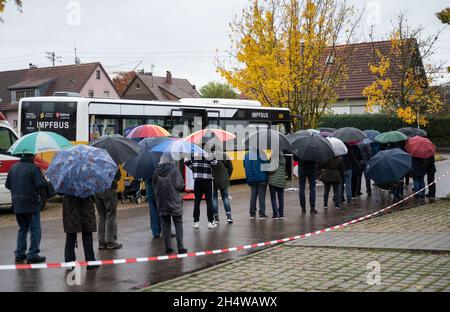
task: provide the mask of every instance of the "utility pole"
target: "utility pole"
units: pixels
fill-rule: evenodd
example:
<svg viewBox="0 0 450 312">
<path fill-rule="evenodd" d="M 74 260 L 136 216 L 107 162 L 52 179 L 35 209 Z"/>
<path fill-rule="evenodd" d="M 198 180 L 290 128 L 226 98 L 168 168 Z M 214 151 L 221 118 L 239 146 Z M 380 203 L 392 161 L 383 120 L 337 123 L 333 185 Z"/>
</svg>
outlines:
<svg viewBox="0 0 450 312">
<path fill-rule="evenodd" d="M 49 59 L 52 64 L 53 68 L 55 65 L 56 61 L 57 61 L 61 62 L 61 58 L 60 56 L 56 56 L 55 52 L 53 51 L 49 52 L 46 52 L 47 55 L 46 58 Z"/>
</svg>

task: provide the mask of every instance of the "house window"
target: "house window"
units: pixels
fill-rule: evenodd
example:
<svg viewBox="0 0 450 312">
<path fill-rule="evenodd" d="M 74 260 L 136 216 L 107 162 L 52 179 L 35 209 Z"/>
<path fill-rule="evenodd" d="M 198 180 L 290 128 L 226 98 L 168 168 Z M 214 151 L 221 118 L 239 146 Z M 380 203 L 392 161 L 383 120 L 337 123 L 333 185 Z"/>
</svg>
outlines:
<svg viewBox="0 0 450 312">
<path fill-rule="evenodd" d="M 16 99 L 14 100 L 18 102 L 21 98 L 30 97 L 34 97 L 35 95 L 35 90 L 33 89 L 26 89 L 22 90 L 17 90 L 12 92 L 15 92 L 15 98 L 14 96 L 11 98 Z"/>
<path fill-rule="evenodd" d="M 109 98 L 109 91 L 107 90 L 105 91 L 104 92 L 104 97 Z"/>
<path fill-rule="evenodd" d="M 88 97 L 92 97 L 90 98 L 94 97 L 94 90 L 89 90 L 88 93 Z"/>
<path fill-rule="evenodd" d="M 326 61 L 326 65 L 330 65 L 334 63 L 335 58 L 334 57 L 331 53 L 329 56 L 328 54 Z"/>
<path fill-rule="evenodd" d="M 140 89 L 140 83 L 136 83 L 136 89 Z"/>
<path fill-rule="evenodd" d="M 100 70 L 96 70 L 96 79 L 101 79 L 101 75 Z"/>
</svg>

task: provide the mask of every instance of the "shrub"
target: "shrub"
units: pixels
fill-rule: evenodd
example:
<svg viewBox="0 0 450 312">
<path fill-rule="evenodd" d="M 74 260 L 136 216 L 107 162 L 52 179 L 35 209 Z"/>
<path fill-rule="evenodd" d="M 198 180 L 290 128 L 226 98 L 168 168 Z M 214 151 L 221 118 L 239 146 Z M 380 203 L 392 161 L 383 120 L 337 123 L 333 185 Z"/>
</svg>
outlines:
<svg viewBox="0 0 450 312">
<path fill-rule="evenodd" d="M 415 126 L 404 123 L 402 120 L 394 117 L 390 119 L 387 115 L 379 114 L 362 114 L 358 115 L 330 115 L 322 116 L 319 121 L 319 127 L 326 127 L 339 128 L 349 126 L 363 130 L 372 129 L 382 132 L 394 130 L 404 127 Z M 422 128 L 427 131 L 428 137 L 431 140 L 439 147 L 450 147 L 450 115 L 443 115 L 441 116 L 436 116 L 428 117 L 429 123 L 426 127 Z"/>
</svg>

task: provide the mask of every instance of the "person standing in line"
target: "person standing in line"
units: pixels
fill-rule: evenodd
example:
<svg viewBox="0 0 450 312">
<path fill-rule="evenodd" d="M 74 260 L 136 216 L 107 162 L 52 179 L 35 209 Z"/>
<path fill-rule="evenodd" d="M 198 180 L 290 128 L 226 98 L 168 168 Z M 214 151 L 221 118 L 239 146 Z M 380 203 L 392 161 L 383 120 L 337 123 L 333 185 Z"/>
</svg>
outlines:
<svg viewBox="0 0 450 312">
<path fill-rule="evenodd" d="M 436 168 L 435 163 L 435 156 L 433 155 L 425 160 L 426 169 L 427 173 L 426 172 L 427 178 L 427 184 L 429 185 L 428 190 L 428 192 L 426 196 L 428 198 L 432 201 L 434 201 L 436 196 L 436 183 L 431 184 L 435 179 Z"/>
<path fill-rule="evenodd" d="M 351 181 L 352 189 L 352 197 L 358 197 L 362 194 L 359 190 L 358 192 L 358 186 L 360 189 L 361 183 L 361 179 L 362 175 L 361 164 L 362 157 L 361 152 L 358 146 L 356 145 L 352 145 L 351 147 L 352 151 L 351 156 L 352 154 L 352 183 Z"/>
<path fill-rule="evenodd" d="M 161 234 L 161 229 L 160 218 L 158 214 L 152 183 L 152 180 L 147 180 L 146 178 L 145 182 L 146 192 L 146 196 L 148 203 L 149 212 L 150 218 L 150 229 L 152 233 L 154 239 L 160 238 Z"/>
<path fill-rule="evenodd" d="M 95 204 L 99 218 L 98 223 L 98 230 L 99 250 L 107 249 L 110 250 L 122 248 L 122 244 L 117 242 L 117 207 L 118 203 L 117 196 L 117 192 L 118 182 L 121 177 L 120 169 L 118 169 L 111 185 L 110 189 L 106 190 L 103 192 L 95 194 Z"/>
<path fill-rule="evenodd" d="M 30 154 L 23 154 L 19 162 L 13 165 L 10 169 L 6 178 L 5 187 L 11 191 L 12 207 L 19 227 L 17 239 L 17 244 L 15 252 L 15 262 L 19 263 L 26 260 L 29 263 L 38 263 L 45 262 L 46 258 L 39 255 L 40 251 L 41 231 L 40 217 L 41 203 L 41 194 L 46 186 L 46 182 L 40 170 L 34 163 L 34 155 Z M 30 246 L 27 253 L 27 241 L 28 231 L 30 234 Z"/>
<path fill-rule="evenodd" d="M 275 220 L 284 220 L 284 190 L 286 186 L 286 160 L 283 154 L 279 155 L 278 165 L 274 171 L 269 172 L 268 177 L 269 190 L 270 192 L 272 208 L 273 213 L 272 218 Z M 277 196 L 278 198 L 278 204 L 277 201 Z"/>
<path fill-rule="evenodd" d="M 344 162 L 341 157 L 337 156 L 329 160 L 323 164 L 324 171 L 322 177 L 322 181 L 324 184 L 324 209 L 328 209 L 328 200 L 331 187 L 333 188 L 333 200 L 335 205 L 335 209 L 340 209 L 340 205 L 341 189 L 343 180 L 344 172 L 345 167 Z"/>
<path fill-rule="evenodd" d="M 214 181 L 213 182 L 213 195 L 212 202 L 213 206 L 214 220 L 217 225 L 219 222 L 218 199 L 218 194 L 220 190 L 220 192 L 223 202 L 228 224 L 232 224 L 234 222 L 232 218 L 231 207 L 228 193 L 228 189 L 230 185 L 230 178 L 232 174 L 233 170 L 233 166 L 231 161 L 225 152 L 221 152 L 220 156 L 216 153 L 214 158 L 217 160 L 217 164 L 212 167 Z"/>
<path fill-rule="evenodd" d="M 363 143 L 358 145 L 361 153 L 360 170 L 361 175 L 360 175 L 357 189 L 357 193 L 358 195 L 362 195 L 361 188 L 362 174 L 364 174 L 366 188 L 366 192 L 369 197 L 372 195 L 371 184 L 371 180 L 366 176 L 366 172 L 367 164 L 370 159 L 372 156 L 372 151 L 371 144 L 367 143 Z"/>
<path fill-rule="evenodd" d="M 250 218 L 255 220 L 256 216 L 256 201 L 259 200 L 259 219 L 267 219 L 265 198 L 266 194 L 268 179 L 268 175 L 266 171 L 263 171 L 261 167 L 263 164 L 268 162 L 267 157 L 263 150 L 259 151 L 255 149 L 251 149 L 250 151 L 245 154 L 244 162 L 244 166 L 246 175 L 246 182 L 250 187 L 251 191 L 250 202 Z"/>
<path fill-rule="evenodd" d="M 181 254 L 187 253 L 187 249 L 184 247 L 183 240 L 183 223 L 182 219 L 183 209 L 183 204 L 180 192 L 184 191 L 184 182 L 180 172 L 176 165 L 172 157 L 169 153 L 166 153 L 161 156 L 160 163 L 156 169 L 152 179 L 152 183 L 154 192 L 154 196 L 158 214 L 161 218 L 162 234 L 165 243 L 166 253 L 172 253 L 173 251 L 171 241 L 171 222 L 173 221 L 175 227 L 178 253 Z"/>
<path fill-rule="evenodd" d="M 412 168 L 411 175 L 413 179 L 413 186 L 414 184 L 413 191 L 417 193 L 420 189 L 422 191 L 415 195 L 416 200 L 417 199 L 424 199 L 425 197 L 425 190 L 422 190 L 425 186 L 425 182 L 424 179 L 425 175 L 427 172 L 427 168 L 425 163 L 423 159 L 416 157 L 412 157 Z"/>
<path fill-rule="evenodd" d="M 82 233 L 82 239 L 85 258 L 86 261 L 95 261 L 95 256 L 93 246 L 93 232 L 97 231 L 95 209 L 92 197 L 84 198 L 68 195 L 64 195 L 63 202 L 63 227 L 66 234 L 65 251 L 65 262 L 71 262 L 76 260 L 75 250 L 77 243 L 77 233 Z M 94 269 L 99 266 L 88 266 L 87 269 Z"/>
<path fill-rule="evenodd" d="M 199 223 L 200 213 L 200 206 L 203 195 L 205 196 L 207 211 L 208 225 L 208 229 L 212 229 L 217 227 L 217 225 L 214 221 L 214 218 L 212 205 L 213 183 L 212 166 L 216 165 L 217 161 L 208 155 L 202 154 L 200 159 L 189 160 L 184 163 L 193 171 L 194 185 L 194 192 L 195 200 L 194 198 L 193 223 L 193 229 L 199 229 L 200 225 Z"/>
<path fill-rule="evenodd" d="M 316 214 L 319 212 L 315 209 L 316 195 L 316 187 L 317 167 L 317 163 L 313 161 L 306 161 L 300 160 L 298 165 L 299 175 L 299 197 L 302 213 L 306 213 L 306 200 L 305 195 L 306 181 L 308 180 L 309 184 L 310 194 L 309 193 L 310 213 L 312 214 Z"/>
<path fill-rule="evenodd" d="M 347 143 L 346 145 L 348 149 L 348 153 L 342 156 L 344 163 L 344 174 L 343 187 L 341 192 L 342 194 L 342 198 L 341 202 L 347 202 L 347 205 L 355 205 L 355 201 L 352 198 L 352 157 L 353 152 L 351 148 Z M 345 197 L 347 198 L 344 198 L 344 185 L 345 187 Z"/>
</svg>

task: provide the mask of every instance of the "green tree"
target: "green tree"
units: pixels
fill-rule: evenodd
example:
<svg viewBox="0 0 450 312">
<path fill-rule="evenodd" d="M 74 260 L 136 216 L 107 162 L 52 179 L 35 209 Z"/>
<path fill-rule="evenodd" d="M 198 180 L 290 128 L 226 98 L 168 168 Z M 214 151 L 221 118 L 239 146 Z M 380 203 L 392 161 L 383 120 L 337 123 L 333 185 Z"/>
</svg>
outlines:
<svg viewBox="0 0 450 312">
<path fill-rule="evenodd" d="M 229 98 L 233 99 L 237 98 L 237 94 L 236 93 L 232 88 L 231 86 L 225 83 L 216 82 L 212 81 L 202 87 L 201 86 L 200 92 L 203 98 Z"/>
<path fill-rule="evenodd" d="M 0 0 L 0 22 L 3 22 L 3 18 L 2 20 L 1 16 L 4 12 L 5 6 L 8 1 L 9 0 Z M 16 4 L 19 11 L 21 11 L 22 5 L 22 0 L 14 0 L 14 1 Z"/>
<path fill-rule="evenodd" d="M 446 24 L 450 24 L 450 7 L 447 7 L 441 11 L 436 13 L 437 18 L 443 23 Z"/>
</svg>

